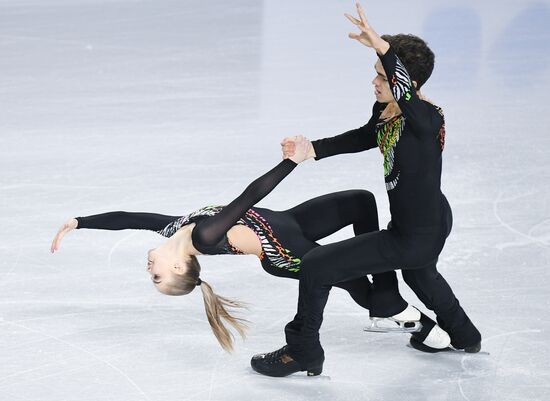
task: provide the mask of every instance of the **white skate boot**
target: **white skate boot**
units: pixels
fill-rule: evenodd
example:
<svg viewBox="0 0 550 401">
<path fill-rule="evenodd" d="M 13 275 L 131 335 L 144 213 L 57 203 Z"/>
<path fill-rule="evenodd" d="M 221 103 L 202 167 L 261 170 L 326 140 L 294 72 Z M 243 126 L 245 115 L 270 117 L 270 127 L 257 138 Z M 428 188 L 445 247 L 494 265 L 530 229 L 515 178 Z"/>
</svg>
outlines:
<svg viewBox="0 0 550 401">
<path fill-rule="evenodd" d="M 421 322 L 422 328 L 419 332 L 413 333 L 410 339 L 410 345 L 417 350 L 430 353 L 434 353 L 443 351 L 450 350 L 451 339 L 447 332 L 437 325 L 433 320 L 422 314 Z"/>
<path fill-rule="evenodd" d="M 421 331 L 422 325 L 420 321 L 422 314 L 418 309 L 410 305 L 409 304 L 405 310 L 395 315 L 386 318 L 374 317 L 370 317 L 369 325 L 363 329 L 364 331 L 377 332 L 406 333 L 413 333 Z"/>
</svg>

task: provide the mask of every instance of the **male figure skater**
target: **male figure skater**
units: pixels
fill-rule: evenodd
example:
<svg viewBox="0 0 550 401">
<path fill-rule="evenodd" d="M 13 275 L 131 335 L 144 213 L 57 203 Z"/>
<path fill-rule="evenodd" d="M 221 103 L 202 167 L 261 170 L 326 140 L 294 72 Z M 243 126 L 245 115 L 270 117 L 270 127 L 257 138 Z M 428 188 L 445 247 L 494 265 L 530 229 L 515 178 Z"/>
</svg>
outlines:
<svg viewBox="0 0 550 401">
<path fill-rule="evenodd" d="M 384 172 L 391 213 L 391 222 L 388 229 L 360 235 L 350 239 L 313 249 L 303 257 L 300 278 L 298 311 L 294 319 L 285 328 L 287 345 L 274 352 L 255 355 L 251 361 L 253 369 L 262 374 L 273 376 L 284 376 L 300 371 L 307 371 L 309 376 L 321 374 L 325 353 L 319 341 L 319 331 L 323 317 L 323 312 L 331 286 L 336 283 L 370 274 L 402 269 L 404 279 L 424 304 L 436 313 L 440 326 L 450 334 L 452 347 L 469 352 L 478 352 L 481 347 L 481 335 L 463 310 L 448 284 L 436 270 L 436 263 L 452 225 L 451 209 L 440 188 L 442 156 L 445 140 L 445 127 L 442 109 L 425 100 L 419 90 L 427 80 L 433 71 L 434 55 L 423 40 L 412 35 L 379 36 L 369 25 L 362 8 L 357 4 L 359 19 L 346 15 L 361 31 L 348 36 L 377 51 L 376 76 L 373 81 L 376 98 L 372 117 L 365 126 L 334 137 L 311 142 L 309 155 L 317 160 L 342 153 L 352 153 L 378 147 L 384 157 Z M 284 156 L 292 155 L 295 139 L 287 139 L 282 141 Z M 423 346 L 422 339 L 413 334 L 410 345 L 428 352 L 435 351 Z"/>
</svg>

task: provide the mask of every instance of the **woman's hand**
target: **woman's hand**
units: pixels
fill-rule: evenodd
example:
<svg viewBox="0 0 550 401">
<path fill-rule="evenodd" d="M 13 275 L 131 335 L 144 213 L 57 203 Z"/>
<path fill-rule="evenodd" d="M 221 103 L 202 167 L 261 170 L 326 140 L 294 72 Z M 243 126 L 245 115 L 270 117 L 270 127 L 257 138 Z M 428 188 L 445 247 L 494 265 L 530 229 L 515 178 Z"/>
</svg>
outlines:
<svg viewBox="0 0 550 401">
<path fill-rule="evenodd" d="M 368 47 L 373 48 L 381 55 L 385 54 L 389 48 L 389 44 L 376 33 L 368 23 L 363 9 L 360 3 L 356 3 L 357 11 L 360 19 L 359 20 L 348 14 L 343 14 L 362 31 L 359 33 L 349 33 L 349 37 L 358 41 Z"/>
<path fill-rule="evenodd" d="M 285 137 L 281 142 L 282 151 L 283 155 L 283 159 L 286 159 L 294 155 L 295 149 L 295 143 L 294 138 L 297 138 L 295 137 Z"/>
<path fill-rule="evenodd" d="M 283 155 L 283 159 L 289 158 L 298 164 L 303 161 L 316 156 L 313 146 L 310 140 L 300 135 L 297 136 L 284 138 L 281 144 Z"/>
<path fill-rule="evenodd" d="M 64 223 L 58 231 L 52 242 L 50 250 L 52 254 L 53 253 L 58 250 L 62 239 L 66 234 L 72 230 L 77 228 L 78 224 L 78 222 L 75 218 L 71 218 Z"/>
</svg>

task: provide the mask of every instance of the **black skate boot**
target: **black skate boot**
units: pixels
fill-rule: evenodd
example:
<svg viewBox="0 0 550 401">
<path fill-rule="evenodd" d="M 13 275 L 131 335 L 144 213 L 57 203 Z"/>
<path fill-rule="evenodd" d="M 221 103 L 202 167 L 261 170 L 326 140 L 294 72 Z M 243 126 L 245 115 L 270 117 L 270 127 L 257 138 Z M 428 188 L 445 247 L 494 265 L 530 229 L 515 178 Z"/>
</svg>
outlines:
<svg viewBox="0 0 550 401">
<path fill-rule="evenodd" d="M 481 349 L 481 335 L 479 331 L 468 318 L 467 322 L 458 329 L 453 331 L 454 332 L 450 334 L 452 339 L 451 344 L 455 349 L 459 350 L 463 350 L 467 353 L 478 353 Z"/>
<path fill-rule="evenodd" d="M 288 346 L 286 345 L 278 350 L 268 353 L 254 355 L 251 360 L 251 366 L 253 370 L 261 374 L 274 377 L 283 377 L 301 371 L 307 371 L 307 376 L 316 376 L 321 374 L 324 360 L 324 356 L 311 364 L 306 368 L 304 368 L 288 354 Z"/>
<path fill-rule="evenodd" d="M 481 349 L 481 340 L 473 345 L 469 346 L 467 346 L 463 348 L 466 353 L 478 353 Z"/>
</svg>

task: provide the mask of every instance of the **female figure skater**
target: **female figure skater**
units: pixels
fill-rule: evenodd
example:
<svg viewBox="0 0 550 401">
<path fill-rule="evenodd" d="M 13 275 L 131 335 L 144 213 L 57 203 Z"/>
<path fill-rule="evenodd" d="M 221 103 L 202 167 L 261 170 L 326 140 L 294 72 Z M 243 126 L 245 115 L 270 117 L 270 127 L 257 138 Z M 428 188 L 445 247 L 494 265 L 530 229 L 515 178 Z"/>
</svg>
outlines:
<svg viewBox="0 0 550 401">
<path fill-rule="evenodd" d="M 110 230 L 133 229 L 153 230 L 168 238 L 164 244 L 148 252 L 147 269 L 156 288 L 162 293 L 169 295 L 184 295 L 189 293 L 197 286 L 201 286 L 207 317 L 214 334 L 223 348 L 228 351 L 232 350 L 232 334 L 224 324 L 223 319 L 244 337 L 246 326 L 244 321 L 231 315 L 228 309 L 242 306 L 239 302 L 222 297 L 214 293 L 210 285 L 201 279 L 197 255 L 242 254 L 254 254 L 259 258 L 265 271 L 276 276 L 298 279 L 301 259 L 307 252 L 319 246 L 316 241 L 352 224 L 356 235 L 378 230 L 378 216 L 374 197 L 370 192 L 362 190 L 350 190 L 317 197 L 286 211 L 277 211 L 253 206 L 273 190 L 308 154 L 309 141 L 297 137 L 295 155 L 279 163 L 276 167 L 251 183 L 243 193 L 226 206 L 208 206 L 185 216 L 171 216 L 149 213 L 113 212 L 85 217 L 71 218 L 60 228 L 51 245 L 51 253 L 57 251 L 65 234 L 76 228 L 106 229 Z M 349 292 L 352 298 L 361 306 L 368 309 L 374 304 L 377 310 L 375 316 L 390 316 L 392 321 L 398 323 L 402 332 L 411 332 L 420 329 L 428 333 L 426 344 L 432 347 L 445 348 L 450 341 L 446 333 L 431 320 L 406 303 L 398 292 L 395 272 L 390 272 L 373 277 L 376 292 L 366 276 L 334 285 Z"/>
</svg>

